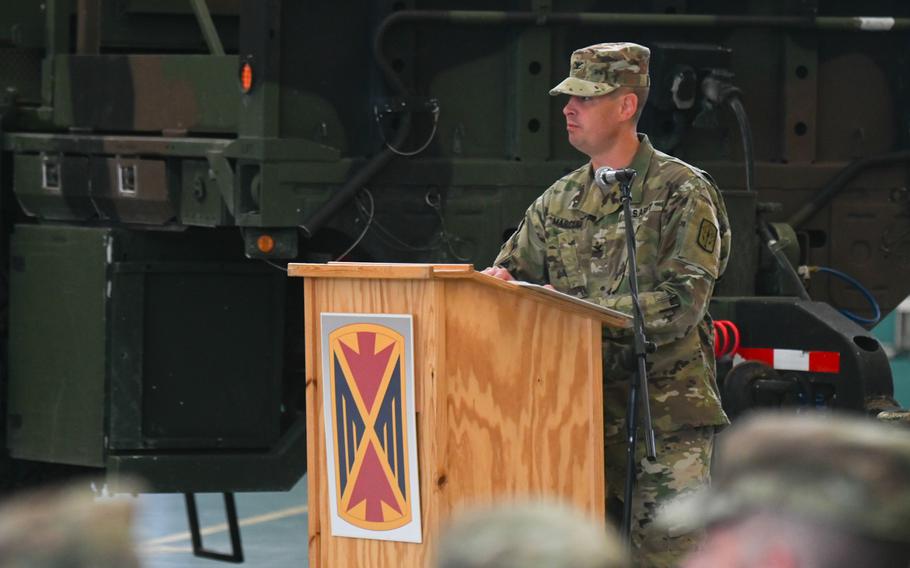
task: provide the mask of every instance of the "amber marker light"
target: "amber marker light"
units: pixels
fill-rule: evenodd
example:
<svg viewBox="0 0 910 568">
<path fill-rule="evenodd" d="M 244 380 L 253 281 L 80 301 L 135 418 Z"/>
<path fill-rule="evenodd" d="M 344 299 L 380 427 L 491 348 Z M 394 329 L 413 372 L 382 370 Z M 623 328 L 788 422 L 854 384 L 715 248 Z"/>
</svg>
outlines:
<svg viewBox="0 0 910 568">
<path fill-rule="evenodd" d="M 251 64 L 249 62 L 245 62 L 241 68 L 240 76 L 241 88 L 244 93 L 248 93 L 251 91 L 253 84 L 253 72 Z"/>
<path fill-rule="evenodd" d="M 267 254 L 273 251 L 275 246 L 275 242 L 273 238 L 269 235 L 260 235 L 257 240 L 257 247 L 260 252 Z"/>
</svg>

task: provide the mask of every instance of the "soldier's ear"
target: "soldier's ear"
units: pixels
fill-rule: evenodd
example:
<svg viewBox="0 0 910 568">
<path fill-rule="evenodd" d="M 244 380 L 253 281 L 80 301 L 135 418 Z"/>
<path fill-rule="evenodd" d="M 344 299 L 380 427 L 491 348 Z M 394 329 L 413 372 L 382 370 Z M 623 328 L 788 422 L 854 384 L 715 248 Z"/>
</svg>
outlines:
<svg viewBox="0 0 910 568">
<path fill-rule="evenodd" d="M 620 118 L 624 121 L 628 120 L 635 116 L 638 105 L 638 98 L 634 92 L 630 91 L 622 95 L 622 102 L 620 106 Z"/>
</svg>

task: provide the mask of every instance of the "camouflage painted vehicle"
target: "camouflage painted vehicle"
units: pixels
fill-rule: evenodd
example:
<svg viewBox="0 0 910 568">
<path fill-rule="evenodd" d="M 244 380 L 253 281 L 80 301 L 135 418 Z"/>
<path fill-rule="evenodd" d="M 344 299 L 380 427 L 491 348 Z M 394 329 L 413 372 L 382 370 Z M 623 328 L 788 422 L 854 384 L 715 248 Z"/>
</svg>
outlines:
<svg viewBox="0 0 910 568">
<path fill-rule="evenodd" d="M 304 388 L 300 282 L 281 271 L 288 260 L 327 261 L 334 259 L 490 263 L 532 199 L 584 160 L 566 141 L 560 100 L 546 94 L 564 75 L 571 50 L 602 41 L 632 40 L 652 48 L 652 90 L 641 125 L 656 147 L 709 171 L 723 191 L 734 234 L 731 262 L 712 306 L 713 316 L 737 323 L 743 347 L 827 353 L 838 364 L 822 371 L 769 361 L 719 367 L 730 414 L 753 405 L 795 404 L 863 409 L 891 405 L 891 377 L 886 356 L 875 338 L 832 306 L 866 314 L 867 298 L 855 287 L 815 272 L 806 295 L 792 267 L 826 265 L 857 276 L 886 313 L 907 295 L 910 272 L 910 201 L 906 165 L 910 152 L 906 43 L 910 7 L 894 2 L 866 2 L 860 15 L 851 2 L 783 1 L 756 12 L 713 0 L 650 0 L 625 3 L 572 0 L 498 3 L 400 0 L 317 2 L 294 0 L 48 0 L 6 4 L 0 11 L 0 186 L 4 321 L 2 421 L 7 455 L 0 475 L 12 483 L 75 469 L 142 476 L 154 492 L 287 490 L 305 473 Z"/>
</svg>

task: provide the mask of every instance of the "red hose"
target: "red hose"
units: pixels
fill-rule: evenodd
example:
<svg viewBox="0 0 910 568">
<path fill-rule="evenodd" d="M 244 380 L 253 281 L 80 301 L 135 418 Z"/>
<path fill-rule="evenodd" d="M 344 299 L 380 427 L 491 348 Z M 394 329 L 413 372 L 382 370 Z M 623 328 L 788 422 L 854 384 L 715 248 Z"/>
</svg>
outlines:
<svg viewBox="0 0 910 568">
<path fill-rule="evenodd" d="M 729 338 L 727 330 L 722 321 L 715 321 L 715 333 L 719 332 L 719 333 L 723 340 L 723 343 L 715 342 L 715 354 L 716 358 L 722 357 L 725 353 L 729 344 Z"/>
<path fill-rule="evenodd" d="M 732 321 L 726 320 L 718 320 L 714 322 L 715 355 L 717 359 L 729 355 L 734 355 L 740 349 L 740 333 L 737 326 Z M 718 340 L 723 339 L 722 343 Z"/>
<path fill-rule="evenodd" d="M 727 323 L 730 328 L 733 332 L 734 340 L 733 346 L 730 352 L 730 355 L 735 355 L 738 351 L 740 347 L 740 333 L 737 326 L 733 322 L 728 320 Z"/>
</svg>

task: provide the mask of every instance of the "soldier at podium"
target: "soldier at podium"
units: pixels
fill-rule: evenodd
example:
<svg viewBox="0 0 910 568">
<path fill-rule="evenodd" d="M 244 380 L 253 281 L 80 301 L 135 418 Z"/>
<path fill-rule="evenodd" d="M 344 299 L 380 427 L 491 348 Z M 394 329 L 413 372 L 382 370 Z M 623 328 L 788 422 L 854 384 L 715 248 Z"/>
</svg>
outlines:
<svg viewBox="0 0 910 568">
<path fill-rule="evenodd" d="M 675 534 L 655 528 L 653 521 L 657 509 L 670 498 L 708 483 L 715 428 L 728 423 L 716 386 L 712 323 L 707 311 L 714 285 L 725 269 L 730 251 L 730 231 L 725 207 L 717 187 L 705 172 L 654 149 L 646 136 L 637 133 L 637 122 L 649 94 L 649 49 L 633 43 L 603 43 L 580 49 L 571 54 L 569 77 L 549 91 L 551 95 L 569 95 L 563 110 L 569 142 L 591 160 L 554 183 L 530 206 L 518 228 L 485 273 L 508 280 L 515 279 L 542 284 L 601 305 L 631 314 L 624 225 L 618 184 L 603 189 L 594 182 L 594 171 L 599 167 L 632 168 L 637 172 L 631 189 L 634 227 L 636 235 L 640 298 L 648 337 L 658 348 L 648 358 L 650 400 L 658 451 L 657 462 L 647 461 L 640 443 L 636 489 L 633 499 L 632 540 L 634 553 L 640 566 L 673 566 L 698 539 L 696 534 Z M 624 425 L 630 380 L 636 375 L 631 330 L 606 330 L 604 346 L 605 381 L 604 399 L 607 471 L 611 511 L 620 511 L 626 459 Z"/>
</svg>

